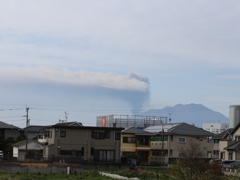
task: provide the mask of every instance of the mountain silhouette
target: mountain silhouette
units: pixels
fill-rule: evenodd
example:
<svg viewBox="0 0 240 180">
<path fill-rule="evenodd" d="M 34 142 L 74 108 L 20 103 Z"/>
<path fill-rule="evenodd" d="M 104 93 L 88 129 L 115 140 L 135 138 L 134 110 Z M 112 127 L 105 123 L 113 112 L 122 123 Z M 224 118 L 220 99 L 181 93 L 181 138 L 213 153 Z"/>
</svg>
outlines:
<svg viewBox="0 0 240 180">
<path fill-rule="evenodd" d="M 191 103 L 193 104 L 185 104 L 187 105 L 178 104 L 172 107 L 165 107 L 161 109 L 151 109 L 140 114 L 140 115 L 147 116 L 158 116 L 171 118 L 171 123 L 186 122 L 184 123 L 193 124 L 196 126 L 201 127 L 203 123 L 229 123 L 229 118 L 224 115 L 218 112 L 212 110 L 200 104 L 195 104 Z"/>
</svg>

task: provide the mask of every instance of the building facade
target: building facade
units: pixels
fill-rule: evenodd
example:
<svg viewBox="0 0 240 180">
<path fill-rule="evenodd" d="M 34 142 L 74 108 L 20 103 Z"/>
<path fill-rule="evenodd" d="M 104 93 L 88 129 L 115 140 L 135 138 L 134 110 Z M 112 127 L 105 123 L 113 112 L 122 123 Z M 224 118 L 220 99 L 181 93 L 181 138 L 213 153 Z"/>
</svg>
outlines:
<svg viewBox="0 0 240 180">
<path fill-rule="evenodd" d="M 219 134 L 227 130 L 228 128 L 229 130 L 229 124 L 219 123 L 204 123 L 203 125 L 203 129 L 207 131 L 211 132 L 215 134 Z"/>
<path fill-rule="evenodd" d="M 240 121 L 240 105 L 230 105 L 229 110 L 229 126 L 230 128 L 234 128 Z"/>
<path fill-rule="evenodd" d="M 69 159 L 80 160 L 88 162 L 106 162 L 119 163 L 121 158 L 120 157 L 120 147 L 121 131 L 124 128 L 115 128 L 82 126 L 82 123 L 72 122 L 66 123 L 59 123 L 55 125 L 47 127 L 48 129 L 48 134 L 47 141 L 48 145 L 44 148 L 43 155 L 45 159 L 54 159 L 57 157 L 61 159 Z"/>
<path fill-rule="evenodd" d="M 185 147 L 191 142 L 197 143 L 203 152 L 203 158 L 212 158 L 213 144 L 212 137 L 213 139 L 214 134 L 197 127 L 184 123 L 173 123 L 171 124 L 166 124 L 162 126 L 152 126 L 145 129 L 144 130 L 151 133 L 157 134 L 151 137 L 151 147 L 150 162 L 155 163 L 166 164 L 170 164 L 174 162 L 177 158 L 181 158 L 181 149 Z"/>
<path fill-rule="evenodd" d="M 168 122 L 168 118 L 167 117 L 151 116 L 133 115 L 110 115 L 108 116 L 98 116 L 96 122 L 96 126 L 99 127 L 119 127 L 128 128 L 132 127 L 141 128 L 145 128 L 151 126 L 165 124 Z"/>
<path fill-rule="evenodd" d="M 219 142 L 219 149 L 220 153 L 219 155 L 219 159 L 224 160 L 240 160 L 240 123 L 239 123 L 229 132 L 231 133 L 226 133 L 223 137 Z"/>
<path fill-rule="evenodd" d="M 151 137 L 153 134 L 140 129 L 139 129 L 132 127 L 122 131 L 121 142 L 121 148 L 122 158 L 137 157 L 138 161 L 142 163 L 145 163 L 150 162 L 150 157 L 151 143 L 150 141 Z"/>
</svg>

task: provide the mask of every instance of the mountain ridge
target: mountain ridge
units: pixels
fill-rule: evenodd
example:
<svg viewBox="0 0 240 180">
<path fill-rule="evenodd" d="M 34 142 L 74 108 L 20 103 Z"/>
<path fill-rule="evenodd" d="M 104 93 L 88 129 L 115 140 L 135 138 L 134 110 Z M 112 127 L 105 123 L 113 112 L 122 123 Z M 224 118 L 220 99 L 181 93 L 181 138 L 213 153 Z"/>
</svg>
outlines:
<svg viewBox="0 0 240 180">
<path fill-rule="evenodd" d="M 201 104 L 197 104 L 191 103 L 192 104 L 188 104 L 182 105 L 184 104 L 178 104 L 174 106 L 168 106 L 161 109 L 151 109 L 142 113 L 140 113 L 140 115 L 147 116 L 159 116 L 171 118 L 171 123 L 184 122 L 190 124 L 194 124 L 199 127 L 202 127 L 203 122 L 204 123 L 224 123 L 228 124 L 229 122 L 229 118 L 224 115 L 205 106 Z"/>
</svg>

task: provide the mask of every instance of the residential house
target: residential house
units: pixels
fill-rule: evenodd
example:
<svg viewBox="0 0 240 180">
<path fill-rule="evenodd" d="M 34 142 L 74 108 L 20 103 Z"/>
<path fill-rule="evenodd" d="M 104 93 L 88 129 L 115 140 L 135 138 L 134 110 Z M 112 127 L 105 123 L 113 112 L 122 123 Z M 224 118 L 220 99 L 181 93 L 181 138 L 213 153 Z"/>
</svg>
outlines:
<svg viewBox="0 0 240 180">
<path fill-rule="evenodd" d="M 219 149 L 220 151 L 219 158 L 223 160 L 240 160 L 240 123 L 238 123 L 230 132 L 226 133 L 224 137 L 219 141 Z"/>
<path fill-rule="evenodd" d="M 127 129 L 122 131 L 121 142 L 121 146 L 122 158 L 130 157 L 134 156 L 139 158 L 141 161 L 142 162 L 149 162 L 150 158 L 150 149 L 151 151 L 150 144 L 150 139 L 153 134 L 145 131 L 144 130 L 133 127 Z"/>
<path fill-rule="evenodd" d="M 41 143 L 45 143 L 46 141 L 47 130 L 46 126 L 45 126 L 34 125 L 30 126 L 26 128 L 23 129 L 23 130 L 25 133 L 26 137 L 28 137 L 28 139 L 33 139 L 39 141 Z"/>
<path fill-rule="evenodd" d="M 10 138 L 16 139 L 20 134 L 20 128 L 16 126 L 5 123 L 1 121 L 0 122 L 0 150 L 4 150 L 4 145 L 3 143 L 5 139 Z"/>
<path fill-rule="evenodd" d="M 102 127 L 98 127 L 84 126 L 78 122 L 64 122 L 62 123 L 58 123 L 54 125 L 47 127 L 48 131 L 47 143 L 48 145 L 44 147 L 43 155 L 46 160 L 52 159 L 55 160 L 56 158 L 65 159 L 73 159 L 78 160 L 76 159 L 83 160 L 89 162 L 107 162 L 120 163 L 120 145 L 121 131 L 124 128 Z"/>
<path fill-rule="evenodd" d="M 192 141 L 197 142 L 204 153 L 203 158 L 211 158 L 212 156 L 212 151 L 213 147 L 212 138 L 214 135 L 213 133 L 206 131 L 202 129 L 186 123 L 170 123 L 168 124 L 164 124 L 160 126 L 151 126 L 145 129 L 144 130 L 151 133 L 155 133 L 157 135 L 152 136 L 151 139 L 151 151 L 150 158 L 151 156 L 150 162 L 155 163 L 167 164 L 171 163 L 178 158 L 181 158 L 181 154 L 180 150 L 182 147 L 186 147 L 187 144 Z"/>
<path fill-rule="evenodd" d="M 219 159 L 225 155 L 224 151 L 220 151 L 219 142 L 222 141 L 221 145 L 224 149 L 226 146 L 226 142 L 228 145 L 228 141 L 232 141 L 231 134 L 233 130 L 233 128 L 229 128 L 231 129 L 228 129 L 221 133 L 214 136 L 213 139 L 213 158 Z"/>
<path fill-rule="evenodd" d="M 13 150 L 13 157 L 14 157 L 19 161 L 24 161 L 26 157 L 25 158 L 26 153 L 26 149 L 29 152 L 31 151 L 32 153 L 28 153 L 36 156 L 34 157 L 27 157 L 29 158 L 38 160 L 42 158 L 43 144 L 39 142 L 29 138 L 28 143 L 26 147 L 26 140 L 12 144 Z"/>
</svg>

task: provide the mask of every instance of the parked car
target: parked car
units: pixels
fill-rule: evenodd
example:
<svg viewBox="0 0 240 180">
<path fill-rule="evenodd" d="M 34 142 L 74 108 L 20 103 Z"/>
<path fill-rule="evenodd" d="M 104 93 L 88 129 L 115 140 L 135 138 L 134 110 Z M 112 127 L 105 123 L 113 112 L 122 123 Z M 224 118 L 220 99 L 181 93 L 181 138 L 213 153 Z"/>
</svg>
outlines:
<svg viewBox="0 0 240 180">
<path fill-rule="evenodd" d="M 240 160 L 226 160 L 221 162 L 221 166 L 227 168 L 235 168 L 240 164 Z"/>
<path fill-rule="evenodd" d="M 0 160 L 3 160 L 3 155 L 4 157 L 3 153 L 2 149 L 1 151 L 0 149 Z"/>
</svg>

